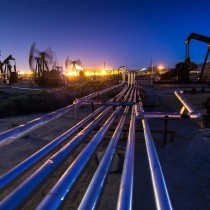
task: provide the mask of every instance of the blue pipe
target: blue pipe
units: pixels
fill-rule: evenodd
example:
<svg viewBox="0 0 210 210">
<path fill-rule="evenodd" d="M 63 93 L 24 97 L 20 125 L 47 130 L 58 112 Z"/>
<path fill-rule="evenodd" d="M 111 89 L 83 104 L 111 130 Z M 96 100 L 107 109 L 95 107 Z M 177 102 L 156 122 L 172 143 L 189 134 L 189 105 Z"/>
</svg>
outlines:
<svg viewBox="0 0 210 210">
<path fill-rule="evenodd" d="M 61 135 L 52 141 L 47 145 L 19 164 L 15 167 L 13 168 L 2 176 L 0 177 L 1 179 L 0 185 L 0 189 L 2 189 L 18 176 L 22 174 L 25 170 L 32 166 L 47 154 L 60 144 L 66 139 L 77 132 L 79 129 L 91 120 L 92 120 L 94 116 L 95 116 L 102 111 L 106 107 L 101 107 L 93 113 L 88 116 L 84 119 L 71 128 Z"/>
<path fill-rule="evenodd" d="M 0 133 L 0 146 L 22 137 L 36 129 L 60 117 L 74 108 L 76 103 L 76 105 L 77 107 L 81 105 L 82 104 L 82 100 L 87 100 L 92 98 L 98 95 L 98 92 L 97 93 L 93 93 L 78 100 L 77 101 L 77 102 L 68 106 L 58 110 L 50 113 L 41 117 L 31 121 L 23 125 L 21 125 L 7 131 Z M 103 90 L 99 92 L 99 94 L 102 94 L 109 91 L 122 85 L 123 84 L 119 84 L 119 85 L 114 86 Z"/>
<path fill-rule="evenodd" d="M 153 189 L 154 193 L 156 206 L 157 210 L 171 210 L 173 209 L 171 203 L 168 193 L 164 177 L 162 171 L 158 156 L 155 147 L 147 119 L 142 119 L 142 123 L 143 127 L 145 140 L 146 144 L 147 154 L 149 162 L 150 172 L 152 180 Z M 140 101 L 138 106 L 136 107 L 135 108 L 136 113 L 144 113 L 143 105 L 141 101 L 141 100 L 138 101 Z M 140 99 L 140 95 L 139 98 Z"/>
<path fill-rule="evenodd" d="M 24 202 L 51 174 L 52 172 L 56 170 L 59 166 L 68 156 L 88 134 L 92 131 L 109 111 L 110 111 L 111 107 L 107 107 L 98 117 L 87 126 L 76 136 L 67 144 L 58 151 L 58 152 L 45 162 L 42 167 L 41 167 L 33 174 L 20 185 L 2 201 L 1 200 L 0 207 L 1 205 L 1 210 L 10 210 L 15 209 L 21 206 Z M 126 90 L 125 88 L 124 91 L 119 94 L 118 99 L 123 95 Z"/>
<path fill-rule="evenodd" d="M 54 209 L 58 209 L 64 200 L 66 196 L 72 188 L 77 179 L 82 172 L 88 162 L 101 142 L 101 141 L 113 123 L 115 119 L 119 113 L 122 107 L 117 107 L 117 108 L 114 112 L 104 124 L 85 148 L 79 155 L 66 171 L 62 177 L 61 177 L 57 183 L 50 191 L 39 205 L 36 210 L 44 210 L 48 209 L 50 210 Z"/>
<path fill-rule="evenodd" d="M 67 144 L 62 148 L 54 155 L 43 164 L 39 169 L 20 185 L 8 196 L 0 203 L 1 209 L 1 210 L 5 210 L 14 209 L 18 208 L 30 195 L 34 191 L 50 176 L 52 172 L 56 170 L 59 166 L 68 156 L 78 145 L 98 124 L 103 118 L 110 110 L 111 108 L 109 107 L 104 111 L 92 122 L 87 126 L 75 137 Z"/>
<path fill-rule="evenodd" d="M 76 125 L 58 137 L 51 142 L 40 150 L 35 153 L 31 156 L 6 173 L 2 176 L 1 175 L 0 189 L 2 189 L 18 176 L 26 170 L 51 151 L 58 145 L 64 141 L 67 138 L 72 135 L 76 132 L 89 121 L 91 120 L 93 116 L 95 116 L 105 108 L 106 107 L 101 107 L 93 113 L 89 115 L 89 116 L 81 121 Z M 124 94 L 127 88 L 124 88 L 121 93 L 120 93 L 118 97 L 122 94 Z M 110 99 L 110 101 L 112 100 L 114 99 Z"/>
<path fill-rule="evenodd" d="M 89 209 L 93 210 L 96 209 L 96 206 L 101 194 L 104 187 L 105 182 L 113 157 L 120 137 L 122 132 L 125 121 L 129 108 L 130 107 L 126 107 L 117 127 L 112 137 L 105 153 L 93 177 L 85 194 L 82 200 L 78 209 L 79 210 L 85 210 Z"/>
<path fill-rule="evenodd" d="M 122 108 L 123 107 L 118 107 L 115 111 L 104 124 L 104 125 L 80 154 L 67 170 L 57 183 L 50 191 L 44 199 L 37 208 L 37 210 L 52 209 L 57 209 L 62 203 L 68 193 L 69 193 L 77 179 L 80 175 L 83 170 L 90 159 L 99 145 L 104 136 L 112 124 Z M 132 88 L 131 86 L 126 96 L 128 96 L 130 91 Z"/>
<path fill-rule="evenodd" d="M 128 139 L 125 156 L 122 175 L 120 186 L 119 196 L 118 197 L 117 210 L 131 210 L 132 208 L 133 185 L 134 162 L 135 139 L 135 112 L 133 107 L 132 110 L 130 123 Z"/>
<path fill-rule="evenodd" d="M 89 209 L 93 210 L 97 207 L 96 206 L 101 194 L 104 187 L 105 182 L 114 154 L 120 137 L 122 132 L 126 117 L 128 113 L 130 107 L 126 107 L 122 116 L 114 133 L 112 137 L 105 153 L 93 177 L 85 194 L 82 200 L 78 209 L 79 210 L 85 210 Z M 129 100 L 131 101 L 132 97 L 133 94 L 130 94 L 130 96 Z M 128 97 L 129 93 L 129 90 L 125 97 L 125 99 Z"/>
<path fill-rule="evenodd" d="M 171 204 L 166 185 L 162 171 L 161 167 L 156 150 L 154 145 L 153 140 L 148 123 L 146 119 L 143 119 L 142 121 L 144 132 L 145 139 L 147 151 L 148 158 L 149 160 L 150 172 L 152 180 L 153 188 L 155 197 L 156 207 L 159 210 L 171 210 L 173 209 Z"/>
</svg>

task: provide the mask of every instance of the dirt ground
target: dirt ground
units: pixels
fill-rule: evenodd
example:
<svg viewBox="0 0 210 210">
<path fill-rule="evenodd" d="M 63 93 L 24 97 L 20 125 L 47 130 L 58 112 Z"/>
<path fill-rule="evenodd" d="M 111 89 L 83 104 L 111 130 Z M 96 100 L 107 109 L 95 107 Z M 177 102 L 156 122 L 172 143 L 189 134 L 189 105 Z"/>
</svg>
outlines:
<svg viewBox="0 0 210 210">
<path fill-rule="evenodd" d="M 208 128 L 203 129 L 201 125 L 201 121 L 195 121 L 187 119 L 183 119 L 179 120 L 168 120 L 168 130 L 172 130 L 176 131 L 173 141 L 170 140 L 170 133 L 167 137 L 167 144 L 163 147 L 163 134 L 157 133 L 152 133 L 162 168 L 172 205 L 174 209 L 181 210 L 189 209 L 194 210 L 206 210 L 210 209 L 210 129 Z M 153 87 L 146 86 L 148 95 L 145 98 L 145 104 L 155 105 L 154 107 L 149 106 L 144 110 L 151 111 L 179 111 L 182 106 L 174 94 L 174 90 L 180 87 L 168 88 L 163 88 L 160 86 L 156 85 Z M 140 176 L 136 175 L 135 179 L 138 187 L 140 188 L 147 189 L 140 196 L 137 191 L 134 190 L 134 199 L 138 197 L 137 202 L 134 202 L 134 209 L 138 209 L 138 206 L 142 205 L 142 209 L 155 209 L 155 205 L 153 199 L 149 196 L 152 192 L 152 189 L 149 190 L 145 183 L 150 181 L 149 172 L 149 170 L 142 174 L 137 172 Z M 188 99 L 197 109 L 202 114 L 206 114 L 206 110 L 202 106 L 202 102 L 208 98 L 210 93 L 186 93 L 185 95 Z M 136 157 L 142 160 L 141 168 L 139 164 L 139 170 L 143 168 L 148 170 L 148 166 L 146 166 L 145 144 L 141 141 L 137 145 L 137 151 L 142 152 L 142 154 L 137 153 Z M 164 129 L 164 120 L 149 120 L 150 129 Z M 188 88 L 182 87 L 181 90 L 189 90 Z M 145 202 L 149 197 L 151 202 Z M 139 180 L 144 180 L 139 183 Z"/>
<path fill-rule="evenodd" d="M 210 128 L 201 128 L 201 121 L 194 121 L 188 119 L 168 120 L 168 129 L 175 132 L 172 140 L 169 132 L 167 135 L 167 144 L 163 146 L 163 133 L 152 132 L 152 134 L 162 168 L 171 201 L 174 210 L 210 210 Z M 136 128 L 135 164 L 134 175 L 133 209 L 154 210 L 155 206 L 147 156 L 145 144 L 142 129 L 141 121 L 137 121 Z M 145 111 L 179 111 L 182 106 L 174 94 L 174 89 L 180 89 L 180 87 L 169 88 L 158 85 L 152 86 L 148 84 L 144 84 L 145 94 L 143 101 Z M 99 210 L 112 209 L 116 209 L 117 194 L 121 176 L 121 172 L 109 174 L 107 182 L 107 186 L 104 190 L 104 194 L 98 207 Z M 9 146 L 0 148 L 0 176 L 19 162 L 19 159 L 15 160 L 16 154 L 14 152 L 16 146 L 21 147 L 20 143 L 16 142 L 13 147 Z M 27 157 L 45 144 L 40 140 L 50 141 L 50 130 L 42 129 L 34 137 L 34 141 L 28 141 L 28 148 L 22 148 L 22 158 Z M 32 115 L 13 118 L 0 119 L 0 132 L 4 131 L 20 124 L 25 123 L 40 116 L 41 115 Z M 205 110 L 201 104 L 209 95 L 209 93 L 194 93 L 196 94 L 187 93 L 186 96 L 189 100 L 197 109 L 201 114 L 205 114 Z M 59 135 L 69 127 L 74 125 L 74 118 L 73 113 L 63 118 L 62 127 L 59 120 L 52 123 L 52 127 L 57 129 L 57 133 L 52 135 Z M 149 120 L 149 124 L 152 131 L 163 131 L 164 127 L 164 120 Z M 71 202 L 75 199 L 75 205 L 63 209 L 76 209 L 78 205 L 78 201 L 73 197 Z M 88 174 L 86 172 L 83 179 L 87 181 Z M 96 165 L 93 161 L 92 170 L 95 170 Z M 126 142 L 122 142 L 119 146 L 125 146 Z M 90 110 L 83 109 L 88 113 Z M 82 191 L 85 189 L 80 185 Z M 25 141 L 29 140 L 25 137 Z"/>
</svg>

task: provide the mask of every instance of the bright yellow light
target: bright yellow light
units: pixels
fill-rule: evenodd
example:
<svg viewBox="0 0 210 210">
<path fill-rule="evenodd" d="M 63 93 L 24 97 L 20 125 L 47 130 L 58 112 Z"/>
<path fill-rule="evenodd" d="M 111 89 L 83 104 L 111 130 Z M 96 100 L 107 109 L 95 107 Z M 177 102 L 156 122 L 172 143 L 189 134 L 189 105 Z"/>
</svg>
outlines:
<svg viewBox="0 0 210 210">
<path fill-rule="evenodd" d="M 163 70 L 165 68 L 161 65 L 160 64 L 157 68 L 160 70 Z"/>
<path fill-rule="evenodd" d="M 69 70 L 66 75 L 69 76 L 77 76 L 76 72 L 74 71 Z"/>
<path fill-rule="evenodd" d="M 106 75 L 106 71 L 104 70 L 102 70 L 101 73 L 101 75 Z"/>
<path fill-rule="evenodd" d="M 75 66 L 76 70 L 83 70 L 82 66 L 80 66 L 76 64 Z"/>
<path fill-rule="evenodd" d="M 84 71 L 84 73 L 86 76 L 90 76 L 94 75 L 94 73 L 89 71 Z"/>
</svg>

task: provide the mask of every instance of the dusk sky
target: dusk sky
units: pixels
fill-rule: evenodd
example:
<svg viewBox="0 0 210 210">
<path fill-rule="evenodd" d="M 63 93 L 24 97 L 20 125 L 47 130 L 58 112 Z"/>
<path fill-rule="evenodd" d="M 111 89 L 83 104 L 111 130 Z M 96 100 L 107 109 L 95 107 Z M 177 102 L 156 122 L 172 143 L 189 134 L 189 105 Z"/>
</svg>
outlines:
<svg viewBox="0 0 210 210">
<path fill-rule="evenodd" d="M 0 0 L 0 23 L 1 27 L 0 34 L 0 39 L 1 61 L 11 54 L 16 60 L 17 70 L 29 70 L 28 60 L 30 48 L 33 42 L 36 42 L 36 46 L 39 50 L 43 51 L 50 47 L 56 54 L 58 59 L 59 65 L 64 67 L 66 57 L 68 57 L 73 60 L 80 59 L 82 63 L 83 68 L 103 68 L 104 62 L 108 68 L 117 68 L 123 65 L 129 68 L 141 68 L 150 66 L 151 59 L 154 65 L 163 65 L 167 67 L 174 67 L 176 63 L 184 61 L 185 57 L 185 39 L 193 32 L 210 37 L 210 1 L 196 0 L 152 0 L 148 1 L 144 0 L 128 0 L 124 1 L 106 0 L 82 0 L 20 0 Z M 191 60 L 197 63 L 201 63 L 204 59 L 207 48 L 207 44 L 192 39 L 191 44 Z"/>
</svg>

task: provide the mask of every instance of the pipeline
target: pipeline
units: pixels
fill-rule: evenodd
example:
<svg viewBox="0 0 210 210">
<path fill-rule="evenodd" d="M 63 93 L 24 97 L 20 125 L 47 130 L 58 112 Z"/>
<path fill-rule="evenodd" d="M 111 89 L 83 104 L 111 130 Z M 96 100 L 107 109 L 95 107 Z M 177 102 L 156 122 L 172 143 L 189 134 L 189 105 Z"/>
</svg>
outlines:
<svg viewBox="0 0 210 210">
<path fill-rule="evenodd" d="M 194 119 L 198 120 L 201 119 L 201 115 L 189 101 L 180 90 L 175 90 L 174 92 L 176 96 L 182 104 L 184 108 L 184 109 L 181 110 L 181 112 L 183 112 L 185 108 L 188 112 L 188 116 L 189 114 L 190 119 Z"/>
<path fill-rule="evenodd" d="M 100 196 L 103 190 L 108 173 L 116 150 L 117 145 L 121 135 L 129 109 L 128 105 L 125 109 L 112 137 L 106 151 L 105 152 L 103 157 L 96 171 L 82 200 L 79 207 L 78 206 L 78 210 L 84 210 L 89 209 L 93 210 L 95 209 L 100 198 Z M 131 93 L 129 100 L 130 101 L 131 101 L 132 95 Z"/>
<path fill-rule="evenodd" d="M 101 194 L 104 187 L 106 178 L 113 159 L 116 148 L 120 137 L 123 130 L 124 123 L 130 107 L 126 107 L 122 116 L 114 133 L 112 137 L 105 153 L 93 177 L 85 194 L 82 200 L 78 209 L 78 210 L 95 209 L 98 201 L 99 201 L 100 197 Z"/>
<path fill-rule="evenodd" d="M 40 185 L 50 176 L 52 172 L 56 170 L 60 165 L 79 144 L 98 124 L 109 111 L 110 111 L 111 107 L 107 107 L 104 111 L 80 132 L 68 143 L 64 146 L 55 154 L 50 158 L 38 169 L 27 179 L 21 184 L 11 193 L 0 203 L 1 209 L 9 210 L 10 209 L 15 209 L 21 206 Z M 122 94 L 120 94 L 120 96 L 116 99 L 119 100 Z"/>
<path fill-rule="evenodd" d="M 147 153 L 149 161 L 150 170 L 152 181 L 155 199 L 156 204 L 156 208 L 159 210 L 171 210 L 173 209 L 171 203 L 165 181 L 162 171 L 160 163 L 158 157 L 153 140 L 150 129 L 148 123 L 146 119 L 143 119 L 142 121 L 144 132 L 145 139 L 146 143 Z"/>
<path fill-rule="evenodd" d="M 56 111 L 50 113 L 39 118 L 33 120 L 23 125 L 18 126 L 7 131 L 0 133 L 0 146 L 10 143 L 10 142 L 22 137 L 38 128 L 43 126 L 52 121 L 60 117 L 66 113 L 74 109 L 76 105 L 78 107 L 82 104 L 82 100 L 86 100 L 90 99 L 98 95 L 98 94 L 102 94 L 107 92 L 122 85 L 123 84 L 119 84 L 119 85 L 114 86 L 103 90 L 99 92 L 96 92 L 82 98 L 81 99 L 81 100 L 77 100 L 76 103 L 70 105 L 66 107 L 60 109 Z"/>
<path fill-rule="evenodd" d="M 120 186 L 120 190 L 118 198 L 117 206 L 117 210 L 130 210 L 132 209 L 133 189 L 133 183 L 134 163 L 134 159 L 135 139 L 135 113 L 134 108 L 133 106 L 132 110 L 130 123 L 129 132 L 126 150 L 124 163 L 121 181 Z"/>
<path fill-rule="evenodd" d="M 79 129 L 91 120 L 93 119 L 93 117 L 97 115 L 105 109 L 105 107 L 101 107 L 93 113 L 88 116 L 77 124 L 52 141 L 47 145 L 28 158 L 6 173 L 1 177 L 0 188 L 1 190 L 18 176 L 20 175 L 26 170 L 37 162 L 51 151 L 57 146 L 60 144 L 66 139 L 77 132 Z M 121 92 L 118 97 L 126 92 L 127 88 L 126 86 Z M 114 99 L 110 99 L 111 102 Z"/>
<path fill-rule="evenodd" d="M 147 154 L 149 162 L 150 172 L 152 180 L 154 194 L 155 198 L 156 208 L 159 210 L 172 210 L 172 207 L 165 181 L 162 171 L 158 156 L 155 147 L 151 133 L 147 120 L 148 119 L 142 119 L 142 123 L 143 127 L 145 140 L 146 144 Z M 140 111 L 141 112 L 144 112 L 143 105 L 140 98 L 139 94 L 139 99 L 140 103 L 135 107 L 136 115 L 141 115 Z"/>
<path fill-rule="evenodd" d="M 50 209 L 57 209 L 62 203 L 67 195 L 73 187 L 73 186 L 80 175 L 89 161 L 100 144 L 103 138 L 113 123 L 115 119 L 121 111 L 122 107 L 117 107 L 117 108 L 114 112 L 104 124 L 101 128 L 96 134 L 90 142 L 70 166 L 63 175 L 46 196 L 44 199 L 37 208 L 37 210 L 43 210 L 47 208 Z"/>
<path fill-rule="evenodd" d="M 7 196 L 0 204 L 2 210 L 18 209 L 50 176 L 83 140 L 108 114 L 112 107 L 110 106 L 118 106 L 105 123 L 66 171 L 38 206 L 36 210 L 47 209 L 56 209 L 60 207 L 77 180 L 96 151 L 109 129 L 125 105 L 125 109 L 116 128 L 105 153 L 97 169 L 79 206 L 79 210 L 95 209 L 98 203 L 103 190 L 108 173 L 126 118 L 129 111 L 129 107 L 133 105 L 132 110 L 127 144 L 121 181 L 117 207 L 117 210 L 132 209 L 133 181 L 134 160 L 135 140 L 135 119 L 142 119 L 143 128 L 153 187 L 156 206 L 158 210 L 172 210 L 171 202 L 168 193 L 161 167 L 155 147 L 147 119 L 162 119 L 166 117 L 170 119 L 179 119 L 183 117 L 183 108 L 181 112 L 144 112 L 143 105 L 139 95 L 139 103 L 136 105 L 136 93 L 135 86 L 131 84 L 120 93 L 117 97 L 117 101 L 104 103 L 102 107 L 54 140 L 42 149 L 37 152 L 7 173 L 2 177 L 7 179 L 0 187 L 4 187 L 9 183 L 17 178 L 21 174 L 43 157 L 59 144 L 75 133 L 80 128 L 85 125 L 87 126 L 74 137 L 70 139 L 68 143 L 64 146 L 50 158 L 28 178 Z M 196 110 L 183 95 L 180 91 L 175 91 L 175 94 L 188 112 L 189 118 L 194 119 L 199 119 L 199 114 Z M 76 101 L 74 105 L 77 106 L 88 100 L 84 98 Z M 118 102 L 125 92 L 124 101 Z M 91 123 L 90 121 L 94 115 L 94 119 Z M 125 100 L 129 97 L 128 101 Z"/>
<path fill-rule="evenodd" d="M 135 110 L 137 119 L 163 119 L 167 117 L 167 119 L 179 119 L 189 117 L 187 118 L 199 120 L 201 117 L 201 115 L 196 109 L 183 94 L 180 90 L 175 90 L 175 92 L 174 92 L 176 96 L 179 100 L 182 103 L 183 107 L 180 112 L 145 112 L 143 109 L 143 105 L 141 99 L 139 99 L 139 103 L 135 105 Z M 188 111 L 187 116 L 185 113 L 184 115 L 184 110 L 186 110 Z"/>
</svg>

